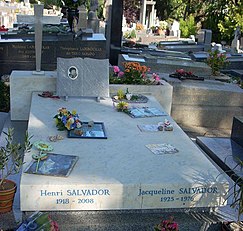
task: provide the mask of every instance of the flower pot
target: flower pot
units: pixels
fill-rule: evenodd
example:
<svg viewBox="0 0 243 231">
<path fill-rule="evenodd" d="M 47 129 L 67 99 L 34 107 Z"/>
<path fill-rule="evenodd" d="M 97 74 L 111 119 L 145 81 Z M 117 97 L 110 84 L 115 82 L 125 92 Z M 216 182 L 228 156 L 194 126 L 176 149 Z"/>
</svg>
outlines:
<svg viewBox="0 0 243 231">
<path fill-rule="evenodd" d="M 4 186 L 2 187 L 0 187 L 0 213 L 6 213 L 11 211 L 12 209 L 14 198 L 17 186 L 16 183 L 10 180 L 4 180 Z"/>
</svg>

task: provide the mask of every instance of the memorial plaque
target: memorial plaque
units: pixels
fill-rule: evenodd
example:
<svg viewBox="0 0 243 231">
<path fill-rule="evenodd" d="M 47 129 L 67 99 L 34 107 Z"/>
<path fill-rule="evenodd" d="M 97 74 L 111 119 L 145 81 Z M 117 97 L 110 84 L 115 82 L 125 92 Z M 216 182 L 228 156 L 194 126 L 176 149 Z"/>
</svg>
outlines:
<svg viewBox="0 0 243 231">
<path fill-rule="evenodd" d="M 101 60 L 86 58 L 85 59 L 79 58 L 63 59 L 65 58 L 58 58 L 57 71 L 57 94 L 60 96 L 79 96 L 102 97 L 109 97 L 109 64 L 108 59 Z"/>
<path fill-rule="evenodd" d="M 99 34 L 93 34 L 93 37 L 83 40 L 84 39 L 70 40 L 70 35 L 68 36 L 69 40 L 62 39 L 60 36 L 49 36 L 43 37 L 42 48 L 42 55 L 41 66 L 42 70 L 49 71 L 56 70 L 57 66 L 57 57 L 70 58 L 79 57 L 83 58 L 87 57 L 95 59 L 106 59 L 106 41 L 103 35 Z M 0 75 L 6 74 L 10 74 L 12 70 L 35 70 L 35 50 L 34 35 L 28 39 L 24 40 L 20 39 L 0 39 Z"/>
</svg>

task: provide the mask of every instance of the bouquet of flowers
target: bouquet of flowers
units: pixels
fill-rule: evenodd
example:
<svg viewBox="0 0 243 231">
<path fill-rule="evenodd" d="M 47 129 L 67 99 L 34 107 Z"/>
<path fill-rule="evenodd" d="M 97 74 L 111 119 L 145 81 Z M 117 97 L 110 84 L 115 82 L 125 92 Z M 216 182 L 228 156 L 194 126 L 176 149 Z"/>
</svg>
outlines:
<svg viewBox="0 0 243 231">
<path fill-rule="evenodd" d="M 178 231 L 179 229 L 178 223 L 174 221 L 174 217 L 172 216 L 170 217 L 168 218 L 170 219 L 164 220 L 162 219 L 160 224 L 156 225 L 154 228 L 155 231 Z"/>
<path fill-rule="evenodd" d="M 58 225 L 57 222 L 53 221 L 48 213 L 39 212 L 35 212 L 28 218 L 18 227 L 16 231 L 27 231 L 31 230 L 40 231 L 59 231 Z"/>
<path fill-rule="evenodd" d="M 148 73 L 150 70 L 148 67 L 137 62 L 124 62 L 123 64 L 124 68 L 124 72 L 120 70 L 119 66 L 114 66 L 113 69 L 113 73 L 110 77 L 110 83 L 113 84 L 132 84 L 143 85 L 160 84 L 160 80 L 159 76 L 155 73 L 152 74 L 152 76 L 149 76 Z"/>
<path fill-rule="evenodd" d="M 82 122 L 80 120 L 78 115 L 76 111 L 74 110 L 71 112 L 67 110 L 67 109 L 63 107 L 63 108 L 58 109 L 58 115 L 57 113 L 54 117 L 56 124 L 56 128 L 57 126 L 58 130 L 71 130 L 76 128 L 80 128 L 82 126 Z"/>
</svg>

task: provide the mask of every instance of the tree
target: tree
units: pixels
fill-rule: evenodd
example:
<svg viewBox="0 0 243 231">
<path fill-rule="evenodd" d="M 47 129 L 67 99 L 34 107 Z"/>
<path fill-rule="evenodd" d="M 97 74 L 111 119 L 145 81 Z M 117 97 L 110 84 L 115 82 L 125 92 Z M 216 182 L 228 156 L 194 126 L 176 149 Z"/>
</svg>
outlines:
<svg viewBox="0 0 243 231">
<path fill-rule="evenodd" d="M 123 13 L 127 21 L 127 23 L 135 22 L 139 19 L 140 5 L 140 1 L 138 0 L 123 0 L 124 2 L 123 1 L 124 10 L 123 8 Z"/>
</svg>

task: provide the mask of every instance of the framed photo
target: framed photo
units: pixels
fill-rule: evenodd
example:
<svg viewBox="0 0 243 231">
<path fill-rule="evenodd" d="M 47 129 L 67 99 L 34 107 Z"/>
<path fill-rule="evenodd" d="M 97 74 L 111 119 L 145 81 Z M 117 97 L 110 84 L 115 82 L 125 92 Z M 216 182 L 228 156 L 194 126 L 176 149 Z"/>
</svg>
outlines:
<svg viewBox="0 0 243 231">
<path fill-rule="evenodd" d="M 91 125 L 90 122 L 83 122 L 81 128 L 78 128 L 68 131 L 68 138 L 80 138 L 97 139 L 107 139 L 106 131 L 105 130 L 104 123 L 102 122 L 93 122 Z"/>
<path fill-rule="evenodd" d="M 64 177 L 68 177 L 77 161 L 78 161 L 78 156 L 70 155 L 65 155 L 53 153 L 48 153 L 47 158 L 48 159 L 42 160 L 38 163 L 37 161 L 32 161 L 28 167 L 26 168 L 25 173 L 42 175 L 55 176 Z"/>
<path fill-rule="evenodd" d="M 68 75 L 69 79 L 74 80 L 78 78 L 78 71 L 77 67 L 74 66 L 70 66 L 68 69 Z"/>
</svg>

